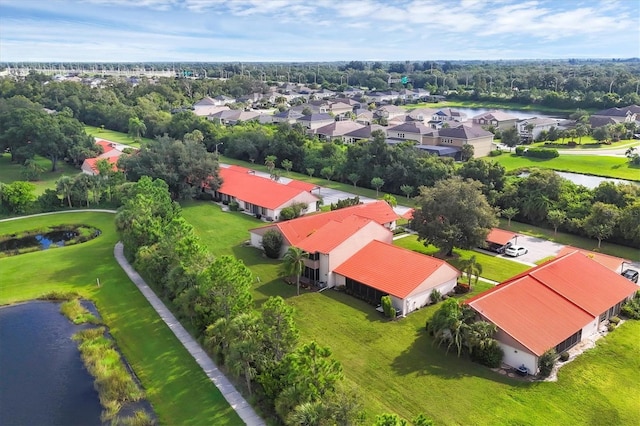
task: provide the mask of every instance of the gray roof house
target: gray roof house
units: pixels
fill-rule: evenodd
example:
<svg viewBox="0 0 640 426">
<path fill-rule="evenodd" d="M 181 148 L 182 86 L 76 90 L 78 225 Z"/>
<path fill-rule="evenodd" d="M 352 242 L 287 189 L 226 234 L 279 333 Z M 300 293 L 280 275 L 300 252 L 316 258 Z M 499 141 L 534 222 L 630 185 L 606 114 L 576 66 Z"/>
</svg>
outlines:
<svg viewBox="0 0 640 426">
<path fill-rule="evenodd" d="M 337 139 L 344 140 L 343 136 L 348 133 L 358 130 L 365 127 L 364 125 L 351 121 L 334 121 L 334 122 L 321 127 L 315 130 L 315 134 L 319 136 L 320 139 L 327 140 L 332 140 Z"/>
<path fill-rule="evenodd" d="M 311 131 L 311 133 L 315 133 L 315 130 L 321 127 L 332 123 L 336 120 L 330 115 L 326 113 L 313 113 L 313 114 L 300 117 L 297 121 L 299 123 L 304 127 Z"/>
</svg>

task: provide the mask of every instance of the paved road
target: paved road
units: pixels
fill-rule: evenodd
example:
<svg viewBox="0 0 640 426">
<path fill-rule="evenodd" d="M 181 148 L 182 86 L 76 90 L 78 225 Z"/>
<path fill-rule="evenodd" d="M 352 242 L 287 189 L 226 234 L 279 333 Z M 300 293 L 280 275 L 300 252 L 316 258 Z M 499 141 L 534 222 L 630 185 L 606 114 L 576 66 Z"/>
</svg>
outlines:
<svg viewBox="0 0 640 426">
<path fill-rule="evenodd" d="M 148 286 L 142 278 L 127 261 L 123 253 L 123 244 L 119 242 L 114 249 L 114 256 L 122 268 L 149 302 L 158 314 L 193 357 L 209 378 L 221 392 L 227 401 L 245 423 L 251 426 L 262 426 L 266 423 L 258 416 L 250 405 L 220 371 L 212 360 Z"/>
</svg>

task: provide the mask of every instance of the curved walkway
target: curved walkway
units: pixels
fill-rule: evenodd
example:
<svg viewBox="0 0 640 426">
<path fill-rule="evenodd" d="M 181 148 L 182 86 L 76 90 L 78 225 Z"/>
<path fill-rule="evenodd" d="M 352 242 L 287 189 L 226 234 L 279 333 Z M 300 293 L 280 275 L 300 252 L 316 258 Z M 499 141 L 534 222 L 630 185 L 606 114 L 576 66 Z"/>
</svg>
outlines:
<svg viewBox="0 0 640 426">
<path fill-rule="evenodd" d="M 123 253 L 123 245 L 120 241 L 114 248 L 114 256 L 122 268 L 162 319 L 197 362 L 209 378 L 217 387 L 230 405 L 247 425 L 254 426 L 265 425 L 264 421 L 258 416 L 249 404 L 228 380 L 202 348 L 184 328 L 180 323 L 127 261 Z"/>
<path fill-rule="evenodd" d="M 220 391 L 230 405 L 238 414 L 241 419 L 249 426 L 262 426 L 266 423 L 260 418 L 249 404 L 228 380 L 202 348 L 184 328 L 129 263 L 124 256 L 122 243 L 118 242 L 114 248 L 114 257 L 121 267 L 166 324 L 203 370 L 208 377 Z M 81 210 L 74 210 L 51 212 L 9 218 L 0 220 L 2 222 L 55 214 L 88 212 L 109 213 L 116 213 L 116 210 L 98 209 L 85 209 Z"/>
</svg>

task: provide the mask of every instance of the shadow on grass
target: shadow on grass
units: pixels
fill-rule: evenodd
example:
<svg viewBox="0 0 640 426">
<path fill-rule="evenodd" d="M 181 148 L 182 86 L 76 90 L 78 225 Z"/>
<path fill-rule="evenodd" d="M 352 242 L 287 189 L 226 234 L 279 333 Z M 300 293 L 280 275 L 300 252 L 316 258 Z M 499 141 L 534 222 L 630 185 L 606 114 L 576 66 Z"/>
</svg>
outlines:
<svg viewBox="0 0 640 426">
<path fill-rule="evenodd" d="M 474 376 L 504 384 L 517 386 L 524 383 L 509 378 L 471 361 L 467 355 L 463 353 L 460 357 L 457 356 L 456 349 L 452 347 L 447 354 L 446 347 L 437 345 L 422 327 L 416 330 L 415 338 L 412 344 L 393 360 L 391 367 L 398 376 L 415 374 L 419 376 L 436 376 L 446 379 L 457 379 Z"/>
<path fill-rule="evenodd" d="M 337 290 L 329 289 L 322 292 L 322 295 L 331 299 L 332 301 L 340 303 L 358 311 L 362 313 L 369 322 L 389 322 L 390 320 L 384 317 L 380 312 L 376 311 L 375 306 L 357 298 Z M 401 317 L 398 321 L 402 321 Z"/>
</svg>

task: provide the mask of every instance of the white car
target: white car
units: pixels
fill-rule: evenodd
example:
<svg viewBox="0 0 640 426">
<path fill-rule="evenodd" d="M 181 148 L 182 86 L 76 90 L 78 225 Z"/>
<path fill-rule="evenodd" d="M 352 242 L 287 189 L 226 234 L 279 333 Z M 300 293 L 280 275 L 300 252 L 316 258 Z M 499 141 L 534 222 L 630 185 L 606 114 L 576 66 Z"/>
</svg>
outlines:
<svg viewBox="0 0 640 426">
<path fill-rule="evenodd" d="M 528 253 L 528 249 L 522 246 L 512 245 L 505 250 L 505 254 L 512 257 L 517 257 L 525 254 Z"/>
</svg>

